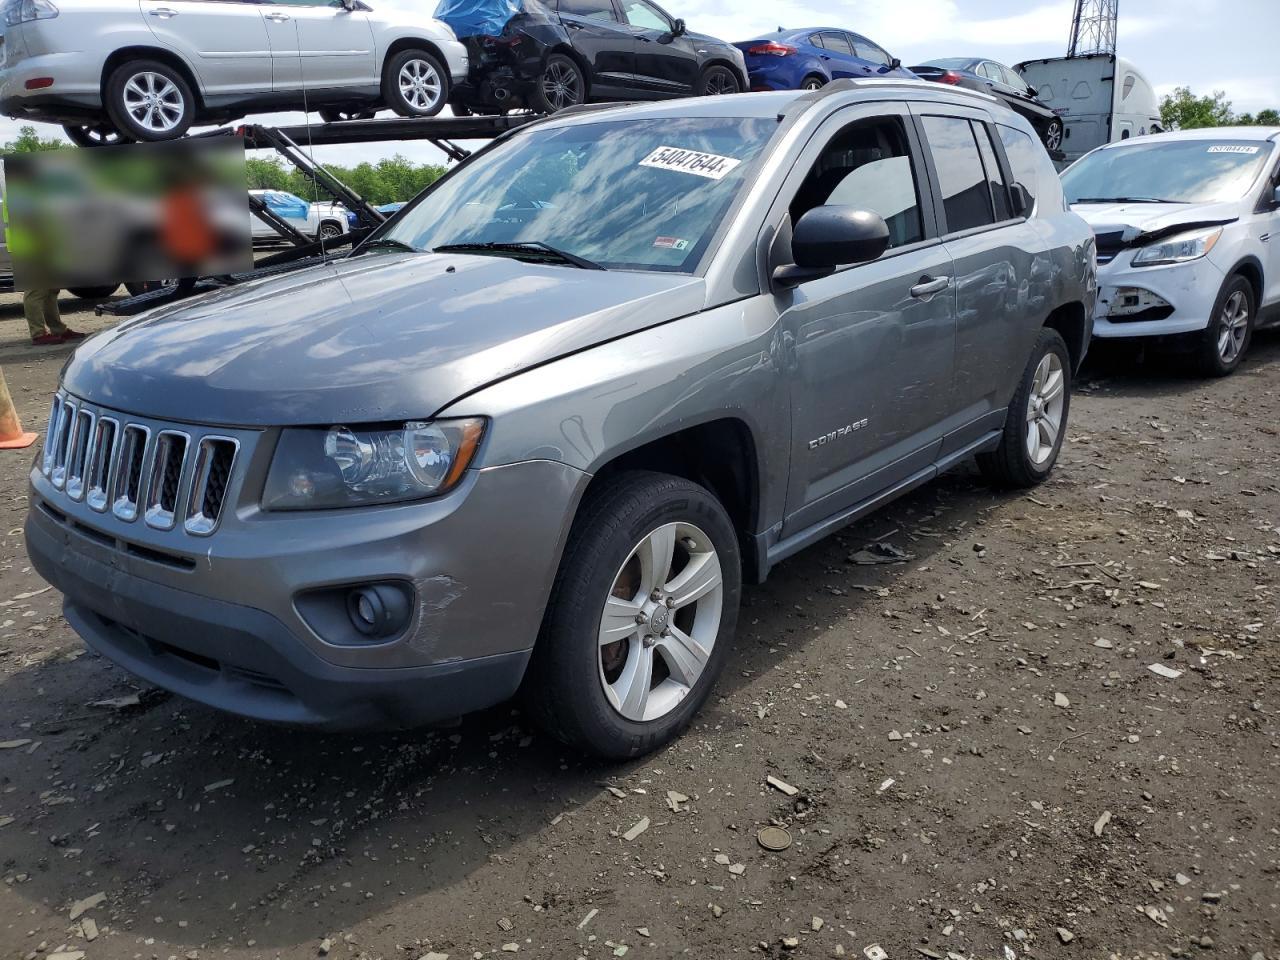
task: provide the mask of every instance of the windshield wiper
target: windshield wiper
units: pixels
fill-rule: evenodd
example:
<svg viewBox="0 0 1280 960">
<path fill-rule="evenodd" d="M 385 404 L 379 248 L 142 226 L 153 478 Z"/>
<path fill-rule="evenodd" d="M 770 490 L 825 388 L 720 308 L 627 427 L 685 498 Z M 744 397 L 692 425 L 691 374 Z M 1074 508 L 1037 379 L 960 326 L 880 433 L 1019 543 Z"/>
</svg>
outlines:
<svg viewBox="0 0 1280 960">
<path fill-rule="evenodd" d="M 499 255 L 533 254 L 544 259 L 549 258 L 581 269 L 600 270 L 608 269 L 599 264 L 553 246 L 543 241 L 518 241 L 496 242 L 495 241 L 446 244 L 434 247 L 432 251 L 436 253 L 457 252 L 491 253 Z"/>
<path fill-rule="evenodd" d="M 1169 203 L 1184 204 L 1190 201 L 1184 201 L 1160 198 L 1133 196 L 1120 196 L 1116 197 L 1082 197 L 1071 202 L 1078 203 L 1094 204 L 1105 203 Z"/>
<path fill-rule="evenodd" d="M 360 253 L 366 250 L 381 248 L 390 248 L 409 252 L 422 253 L 424 251 L 405 242 L 391 237 L 379 237 L 362 243 L 359 248 Z"/>
</svg>

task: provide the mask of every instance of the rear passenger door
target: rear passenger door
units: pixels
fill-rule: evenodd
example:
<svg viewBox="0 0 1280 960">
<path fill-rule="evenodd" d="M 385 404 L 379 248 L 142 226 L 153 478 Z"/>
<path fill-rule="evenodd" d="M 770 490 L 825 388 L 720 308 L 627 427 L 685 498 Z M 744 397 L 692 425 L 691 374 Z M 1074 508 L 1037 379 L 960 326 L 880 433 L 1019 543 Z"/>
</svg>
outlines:
<svg viewBox="0 0 1280 960">
<path fill-rule="evenodd" d="M 839 269 L 833 274 L 776 291 L 784 360 L 790 386 L 793 429 L 790 480 L 783 537 L 845 512 L 878 493 L 930 468 L 938 449 L 952 384 L 955 324 L 951 259 L 936 233 L 931 197 L 917 135 L 905 105 L 879 103 L 844 108 L 823 124 L 793 166 L 768 221 L 778 230 L 772 253 L 773 262 L 788 262 L 791 227 L 809 209 L 828 204 L 871 210 L 883 216 L 890 229 L 890 248 L 876 261 Z"/>
<path fill-rule="evenodd" d="M 1039 326 L 1050 309 L 1044 293 L 1051 265 L 1047 256 L 1048 238 L 1042 234 L 1039 222 L 1014 211 L 1008 169 L 998 131 L 984 112 L 964 107 L 914 105 L 933 169 L 940 232 L 954 265 L 957 302 L 956 362 L 944 457 L 1001 425 Z"/>
<path fill-rule="evenodd" d="M 866 77 L 871 72 L 868 64 L 857 59 L 852 45 L 847 35 L 840 31 L 824 31 L 819 34 L 823 48 L 827 51 L 826 61 L 833 79 Z"/>
</svg>

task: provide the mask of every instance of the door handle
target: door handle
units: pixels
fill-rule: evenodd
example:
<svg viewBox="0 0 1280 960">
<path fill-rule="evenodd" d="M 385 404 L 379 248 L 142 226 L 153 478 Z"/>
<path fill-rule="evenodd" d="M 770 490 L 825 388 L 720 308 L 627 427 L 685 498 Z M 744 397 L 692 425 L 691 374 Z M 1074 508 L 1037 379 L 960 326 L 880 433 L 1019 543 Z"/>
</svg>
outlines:
<svg viewBox="0 0 1280 960">
<path fill-rule="evenodd" d="M 170 18 L 177 15 L 178 11 L 171 8 L 155 8 L 147 12 L 152 16 L 163 18 Z"/>
<path fill-rule="evenodd" d="M 583 29 L 584 25 L 580 23 L 573 22 L 573 21 L 566 20 L 562 22 L 567 29 L 578 30 Z"/>
<path fill-rule="evenodd" d="M 284 22 L 291 19 L 289 15 L 279 12 L 264 13 L 264 18 L 276 22 Z"/>
<path fill-rule="evenodd" d="M 927 275 L 920 278 L 919 282 L 910 288 L 911 297 L 920 299 L 927 298 L 948 288 L 951 282 L 951 277 L 942 277 L 934 278 Z"/>
</svg>

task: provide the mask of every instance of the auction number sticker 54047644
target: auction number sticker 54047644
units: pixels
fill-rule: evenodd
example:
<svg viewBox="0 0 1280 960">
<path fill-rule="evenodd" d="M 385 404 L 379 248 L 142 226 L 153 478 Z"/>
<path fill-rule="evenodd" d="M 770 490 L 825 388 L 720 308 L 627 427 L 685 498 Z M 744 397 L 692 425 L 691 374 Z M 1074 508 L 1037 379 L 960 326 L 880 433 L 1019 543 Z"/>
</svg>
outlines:
<svg viewBox="0 0 1280 960">
<path fill-rule="evenodd" d="M 657 148 L 639 162 L 641 166 L 653 167 L 687 173 L 714 180 L 720 180 L 740 164 L 740 160 L 734 158 L 664 145 Z"/>
</svg>

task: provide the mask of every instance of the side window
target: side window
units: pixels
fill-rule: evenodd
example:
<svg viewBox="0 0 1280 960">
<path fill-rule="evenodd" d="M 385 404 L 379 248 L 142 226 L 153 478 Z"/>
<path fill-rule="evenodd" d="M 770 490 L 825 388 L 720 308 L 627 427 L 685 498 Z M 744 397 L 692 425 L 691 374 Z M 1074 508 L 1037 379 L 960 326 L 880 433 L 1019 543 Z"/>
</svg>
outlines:
<svg viewBox="0 0 1280 960">
<path fill-rule="evenodd" d="M 977 141 L 997 222 L 1011 219 L 1013 215 L 1007 185 L 997 159 L 997 155 L 987 125 L 980 123 L 973 123 L 973 131 Z"/>
<path fill-rule="evenodd" d="M 559 0 L 558 9 L 560 13 L 590 20 L 607 21 L 616 21 L 617 19 L 614 9 L 610 0 Z"/>
<path fill-rule="evenodd" d="M 824 205 L 845 205 L 877 213 L 884 218 L 889 228 L 891 248 L 924 240 L 918 189 L 918 177 L 914 169 L 908 142 L 902 122 L 896 119 L 878 119 L 855 123 L 843 129 L 830 141 L 809 172 L 791 203 L 790 212 L 793 225 L 807 210 Z"/>
<path fill-rule="evenodd" d="M 821 34 L 824 47 L 831 52 L 842 55 L 853 56 L 853 50 L 846 37 L 842 34 L 830 32 Z"/>
<path fill-rule="evenodd" d="M 890 58 L 885 51 L 865 38 L 857 35 L 852 37 L 858 57 L 871 62 L 887 66 L 890 62 Z"/>
<path fill-rule="evenodd" d="M 972 127 L 968 120 L 954 117 L 924 116 L 923 123 L 940 183 L 948 232 L 953 233 L 984 226 L 995 222 L 991 196 Z"/>
<path fill-rule="evenodd" d="M 1031 137 L 1019 130 L 1000 124 L 997 128 L 1011 168 L 1015 183 L 1019 184 L 1027 195 L 1028 203 L 1034 208 L 1038 185 L 1038 172 L 1040 168 L 1038 153 L 1040 148 Z"/>
<path fill-rule="evenodd" d="M 994 64 L 984 61 L 977 66 L 976 71 L 982 77 L 998 82 L 1004 82 L 998 71 L 998 69 Z"/>
<path fill-rule="evenodd" d="M 671 29 L 671 23 L 653 6 L 640 0 L 627 0 L 623 6 L 623 11 L 626 22 L 635 27 L 666 32 Z"/>
<path fill-rule="evenodd" d="M 1029 88 L 1025 81 L 1014 71 L 1006 67 L 1002 66 L 1000 68 L 1004 83 L 1020 93 L 1026 94 Z"/>
<path fill-rule="evenodd" d="M 808 42 L 812 45 L 821 48 L 825 46 L 823 42 L 822 35 L 818 33 L 813 33 L 808 38 Z"/>
<path fill-rule="evenodd" d="M 339 0 L 266 0 L 266 2 L 272 5 L 301 6 L 319 7 L 328 6 L 340 7 Z"/>
</svg>

